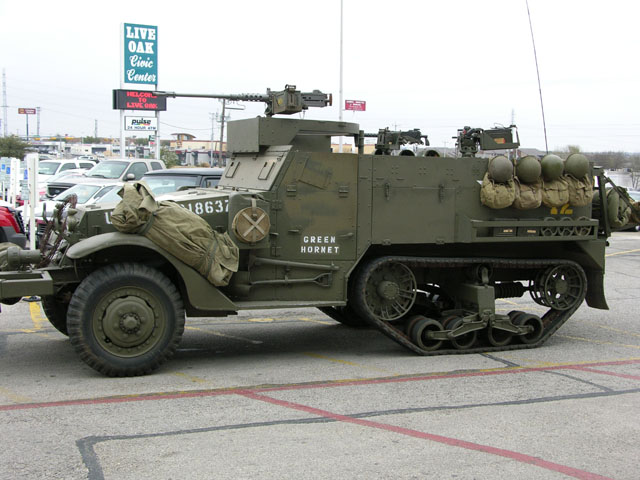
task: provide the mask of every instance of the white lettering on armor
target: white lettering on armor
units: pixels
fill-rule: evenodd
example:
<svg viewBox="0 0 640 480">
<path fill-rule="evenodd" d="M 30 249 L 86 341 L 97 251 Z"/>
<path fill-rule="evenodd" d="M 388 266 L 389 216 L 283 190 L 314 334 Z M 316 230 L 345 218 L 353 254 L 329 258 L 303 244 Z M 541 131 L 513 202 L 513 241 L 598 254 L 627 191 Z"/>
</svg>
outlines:
<svg viewBox="0 0 640 480">
<path fill-rule="evenodd" d="M 340 251 L 340 247 L 336 241 L 336 237 L 331 235 L 306 235 L 302 237 L 302 244 L 300 248 L 300 253 L 305 254 L 334 255 L 338 255 Z"/>
</svg>

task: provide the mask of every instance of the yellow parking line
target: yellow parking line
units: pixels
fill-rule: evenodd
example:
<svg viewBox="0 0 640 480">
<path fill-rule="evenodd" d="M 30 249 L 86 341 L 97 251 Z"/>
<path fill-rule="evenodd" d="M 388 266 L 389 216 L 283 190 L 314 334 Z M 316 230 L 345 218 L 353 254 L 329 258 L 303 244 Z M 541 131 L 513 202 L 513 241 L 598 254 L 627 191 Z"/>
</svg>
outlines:
<svg viewBox="0 0 640 480">
<path fill-rule="evenodd" d="M 249 338 L 231 335 L 216 331 L 194 327 L 185 327 L 185 330 L 191 330 L 204 332 L 212 335 L 227 338 L 244 341 L 253 344 L 262 344 L 263 342 L 258 340 L 254 340 Z"/>
<path fill-rule="evenodd" d="M 391 372 L 387 370 L 367 366 L 363 365 L 353 362 L 345 360 L 333 358 L 311 352 L 304 352 L 304 355 L 314 358 L 324 360 L 331 362 L 355 367 L 373 371 L 386 374 L 390 374 L 393 376 L 399 376 L 402 374 Z"/>
<path fill-rule="evenodd" d="M 316 320 L 306 317 L 300 317 L 299 320 L 305 322 L 321 324 L 326 325 L 333 325 L 336 323 L 331 321 L 326 321 Z"/>
<path fill-rule="evenodd" d="M 174 372 L 172 373 L 174 376 L 178 376 L 184 378 L 185 378 L 190 381 L 196 383 L 208 384 L 212 383 L 210 381 L 200 377 L 196 376 L 189 375 L 185 373 L 181 372 Z"/>
<path fill-rule="evenodd" d="M 618 343 L 614 342 L 595 340 L 582 337 L 569 336 L 569 335 L 556 334 L 555 336 L 557 337 L 575 340 L 604 345 L 610 345 L 636 349 L 640 349 L 640 345 L 631 345 Z"/>
<path fill-rule="evenodd" d="M 36 331 L 43 330 L 44 326 L 48 320 L 43 314 L 39 302 L 31 302 L 29 304 L 30 316 L 32 321 L 34 325 L 34 330 Z"/>
<path fill-rule="evenodd" d="M 631 250 L 623 251 L 607 254 L 604 256 L 607 257 L 621 255 L 631 253 L 640 252 L 640 249 L 635 249 Z"/>
<path fill-rule="evenodd" d="M 32 403 L 35 401 L 29 397 L 23 396 L 15 393 L 5 388 L 0 387 L 0 395 L 6 398 L 15 403 Z"/>
<path fill-rule="evenodd" d="M 591 324 L 600 328 L 624 334 L 633 336 L 640 337 L 640 333 L 636 333 L 623 330 L 604 325 L 594 322 L 582 320 L 581 323 Z"/>
<path fill-rule="evenodd" d="M 526 303 L 527 304 L 517 303 L 503 298 L 499 298 L 495 300 L 497 301 L 495 302 L 502 302 L 507 304 L 510 305 L 524 308 L 536 310 L 547 311 L 547 309 L 541 306 L 536 304 Z M 507 310 L 501 308 L 499 309 L 498 308 L 495 310 L 502 310 L 500 311 Z"/>
<path fill-rule="evenodd" d="M 44 331 L 45 327 L 48 323 L 48 319 L 43 314 L 39 302 L 30 302 L 29 305 L 30 317 L 33 324 L 33 328 L 21 329 L 17 331 L 24 333 L 34 333 L 39 336 L 46 337 L 50 337 L 50 335 Z"/>
<path fill-rule="evenodd" d="M 505 369 L 521 369 L 541 367 L 560 367 L 570 365 L 583 365 L 597 363 L 606 363 L 629 362 L 640 360 L 640 357 L 631 357 L 606 360 L 588 360 L 580 361 L 558 362 L 542 362 L 531 359 L 521 358 L 515 355 L 509 355 L 501 354 L 502 359 L 523 362 L 529 362 L 528 364 L 515 367 L 508 367 Z M 504 367 L 484 370 L 477 370 L 480 371 L 492 371 L 505 370 Z"/>
</svg>

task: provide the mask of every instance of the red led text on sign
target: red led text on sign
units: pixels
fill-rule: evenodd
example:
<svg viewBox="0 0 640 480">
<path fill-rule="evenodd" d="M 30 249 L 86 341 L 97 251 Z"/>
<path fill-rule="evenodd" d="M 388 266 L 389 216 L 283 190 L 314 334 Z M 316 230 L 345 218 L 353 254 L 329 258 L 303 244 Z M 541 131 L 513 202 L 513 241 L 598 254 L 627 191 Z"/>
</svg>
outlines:
<svg viewBox="0 0 640 480">
<path fill-rule="evenodd" d="M 113 108 L 123 110 L 136 110 L 159 111 L 166 111 L 166 97 L 162 96 L 157 96 L 149 91 L 127 90 L 114 90 L 113 103 Z"/>
<path fill-rule="evenodd" d="M 149 92 L 139 91 L 127 91 L 126 94 L 127 99 L 126 102 L 126 109 L 137 110 L 157 110 L 158 108 L 157 97 L 153 95 Z"/>
</svg>

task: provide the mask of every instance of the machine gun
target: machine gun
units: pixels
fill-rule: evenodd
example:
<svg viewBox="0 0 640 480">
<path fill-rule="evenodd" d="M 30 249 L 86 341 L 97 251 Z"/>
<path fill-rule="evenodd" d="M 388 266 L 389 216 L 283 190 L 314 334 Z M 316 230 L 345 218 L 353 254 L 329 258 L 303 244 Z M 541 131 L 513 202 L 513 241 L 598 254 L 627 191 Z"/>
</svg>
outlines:
<svg viewBox="0 0 640 480">
<path fill-rule="evenodd" d="M 390 131 L 389 128 L 379 129 L 378 134 L 364 134 L 365 137 L 377 137 L 375 152 L 376 155 L 389 155 L 394 150 L 400 150 L 401 146 L 408 144 L 417 144 L 429 146 L 428 135 L 423 135 L 419 129 L 414 129 L 406 131 Z M 407 150 L 402 150 L 400 155 L 414 155 L 413 151 Z M 405 154 L 403 152 L 409 152 Z"/>
<path fill-rule="evenodd" d="M 181 93 L 162 91 L 157 91 L 153 92 L 154 95 L 174 98 L 179 97 L 206 98 L 211 98 L 234 101 L 264 102 L 267 106 L 265 112 L 266 116 L 272 116 L 276 114 L 293 114 L 306 110 L 310 107 L 323 107 L 332 105 L 332 95 L 323 93 L 318 90 L 314 90 L 311 92 L 301 92 L 297 90 L 295 85 L 286 85 L 283 91 L 273 91 L 268 88 L 266 94 L 199 94 Z"/>
<path fill-rule="evenodd" d="M 481 128 L 472 128 L 466 125 L 463 129 L 459 129 L 457 137 L 452 137 L 457 140 L 457 146 L 463 157 L 473 156 L 478 150 L 478 145 L 481 150 L 491 150 L 512 149 L 517 148 L 520 144 L 516 129 L 516 139 L 514 142 L 512 129 L 516 128 L 515 124 L 508 127 L 503 127 L 485 130 Z"/>
</svg>

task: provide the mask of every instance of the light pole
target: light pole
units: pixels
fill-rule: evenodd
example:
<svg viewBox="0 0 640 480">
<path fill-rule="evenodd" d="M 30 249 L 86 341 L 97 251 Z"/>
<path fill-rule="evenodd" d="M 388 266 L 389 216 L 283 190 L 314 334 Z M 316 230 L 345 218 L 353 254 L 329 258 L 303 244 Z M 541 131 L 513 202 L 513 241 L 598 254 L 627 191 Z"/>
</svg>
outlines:
<svg viewBox="0 0 640 480">
<path fill-rule="evenodd" d="M 340 57 L 339 76 L 339 121 L 342 122 L 343 118 L 343 54 L 343 0 L 340 0 L 340 50 L 339 59 Z M 339 153 L 343 153 L 343 138 L 341 135 L 339 138 Z"/>
</svg>

